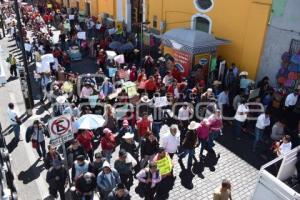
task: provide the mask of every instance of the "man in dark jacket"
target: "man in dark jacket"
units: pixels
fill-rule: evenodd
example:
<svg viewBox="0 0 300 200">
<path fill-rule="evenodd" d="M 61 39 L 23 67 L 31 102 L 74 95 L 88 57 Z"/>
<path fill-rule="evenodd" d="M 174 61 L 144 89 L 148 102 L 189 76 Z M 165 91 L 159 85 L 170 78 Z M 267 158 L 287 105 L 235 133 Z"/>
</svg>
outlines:
<svg viewBox="0 0 300 200">
<path fill-rule="evenodd" d="M 48 145 L 48 153 L 47 153 L 45 158 L 44 161 L 44 165 L 46 169 L 49 169 L 52 165 L 54 160 L 58 160 L 60 161 L 62 160 L 61 157 L 54 146 L 50 145 Z"/>
<path fill-rule="evenodd" d="M 115 160 L 114 167 L 118 172 L 120 176 L 121 182 L 126 186 L 127 190 L 130 190 L 130 188 L 133 184 L 133 168 L 137 163 L 131 155 L 127 153 L 124 149 L 120 149 L 119 154 L 119 158 Z"/>
<path fill-rule="evenodd" d="M 192 121 L 188 127 L 188 130 L 182 143 L 182 152 L 178 155 L 179 157 L 179 162 L 182 162 L 182 160 L 188 153 L 188 169 L 191 169 L 192 165 L 192 163 L 195 153 L 195 149 L 197 146 L 198 142 L 198 138 L 196 133 L 196 129 L 198 128 L 200 124 L 195 122 L 196 121 Z"/>
<path fill-rule="evenodd" d="M 80 197 L 84 197 L 85 199 L 86 200 L 91 200 L 93 199 L 94 191 L 96 187 L 96 178 L 94 174 L 89 172 L 87 172 L 79 176 L 75 183 L 76 191 L 77 195 Z"/>
<path fill-rule="evenodd" d="M 149 160 L 153 160 L 154 157 L 158 151 L 159 144 L 157 140 L 157 139 L 152 132 L 147 132 L 144 137 L 141 141 L 141 159 L 142 157 L 140 164 L 142 169 L 143 168 L 144 168 Z"/>
<path fill-rule="evenodd" d="M 129 194 L 128 190 L 126 190 L 125 185 L 122 183 L 118 183 L 120 184 L 117 184 L 116 188 L 109 194 L 107 199 L 110 200 L 130 200 L 131 198 Z"/>
<path fill-rule="evenodd" d="M 102 154 L 101 152 L 97 152 L 96 154 L 95 152 L 95 159 L 92 164 L 93 166 L 95 176 L 97 177 L 98 175 L 102 170 L 105 159 Z"/>
<path fill-rule="evenodd" d="M 77 140 L 78 139 L 73 139 L 75 140 L 72 140 L 71 144 L 68 148 L 67 151 L 68 163 L 70 167 L 79 155 L 84 155 L 85 157 L 85 152 L 83 148 Z"/>
<path fill-rule="evenodd" d="M 65 200 L 65 195 L 64 190 L 65 192 L 65 187 L 67 184 L 67 177 L 68 177 L 66 169 L 62 166 L 61 161 L 57 160 L 54 160 L 53 163 L 53 167 L 51 167 L 47 173 L 46 178 L 46 180 L 49 185 L 49 192 L 52 197 L 57 198 L 57 192 L 59 192 L 61 200 Z"/>
</svg>

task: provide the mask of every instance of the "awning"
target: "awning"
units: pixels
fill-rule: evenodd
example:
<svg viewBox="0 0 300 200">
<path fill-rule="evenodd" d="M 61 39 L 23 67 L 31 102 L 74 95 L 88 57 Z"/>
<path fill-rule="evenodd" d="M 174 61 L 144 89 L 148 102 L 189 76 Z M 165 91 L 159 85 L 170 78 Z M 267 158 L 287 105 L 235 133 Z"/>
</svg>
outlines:
<svg viewBox="0 0 300 200">
<path fill-rule="evenodd" d="M 208 33 L 200 31 L 188 29 L 180 28 L 176 29 L 173 29 L 163 34 L 162 39 L 164 45 L 175 49 L 178 50 L 189 53 L 194 54 L 216 51 L 217 47 L 217 46 L 229 44 L 231 42 L 230 41 L 223 39 L 218 39 L 214 37 L 214 36 Z"/>
</svg>

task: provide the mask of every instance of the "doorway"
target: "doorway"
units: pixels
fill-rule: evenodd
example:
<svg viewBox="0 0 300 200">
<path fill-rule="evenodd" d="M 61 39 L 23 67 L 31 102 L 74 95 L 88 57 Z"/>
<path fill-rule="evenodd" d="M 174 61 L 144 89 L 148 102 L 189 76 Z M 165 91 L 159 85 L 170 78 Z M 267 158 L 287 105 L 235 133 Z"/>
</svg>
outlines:
<svg viewBox="0 0 300 200">
<path fill-rule="evenodd" d="M 143 0 L 130 0 L 131 2 L 131 18 L 132 28 L 132 32 L 137 33 L 141 32 L 140 31 L 140 24 L 142 23 L 143 15 Z"/>
<path fill-rule="evenodd" d="M 91 12 L 90 3 L 85 3 L 85 12 L 86 16 L 90 17 L 91 16 Z"/>
</svg>

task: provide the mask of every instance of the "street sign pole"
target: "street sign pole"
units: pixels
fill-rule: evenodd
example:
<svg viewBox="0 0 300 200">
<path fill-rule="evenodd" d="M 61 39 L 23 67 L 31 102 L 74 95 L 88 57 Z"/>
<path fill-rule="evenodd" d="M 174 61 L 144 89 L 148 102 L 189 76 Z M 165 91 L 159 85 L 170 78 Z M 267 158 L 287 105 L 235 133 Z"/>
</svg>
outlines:
<svg viewBox="0 0 300 200">
<path fill-rule="evenodd" d="M 61 146 L 62 145 L 64 160 L 65 169 L 67 170 L 68 180 L 70 188 L 71 188 L 72 185 L 70 176 L 69 171 L 68 163 L 67 154 L 66 150 L 65 143 L 64 139 L 62 137 L 62 142 Z"/>
<path fill-rule="evenodd" d="M 20 17 L 18 1 L 16 0 L 14 0 L 15 10 L 17 22 L 18 32 L 20 39 L 20 45 L 22 53 L 23 60 L 23 64 L 24 70 L 21 68 L 19 73 L 21 81 L 21 86 L 25 103 L 26 111 L 27 109 L 27 113 L 30 117 L 32 114 L 32 110 L 34 106 L 32 95 L 31 81 L 30 80 L 28 66 L 27 59 L 25 51 L 22 26 Z"/>
</svg>

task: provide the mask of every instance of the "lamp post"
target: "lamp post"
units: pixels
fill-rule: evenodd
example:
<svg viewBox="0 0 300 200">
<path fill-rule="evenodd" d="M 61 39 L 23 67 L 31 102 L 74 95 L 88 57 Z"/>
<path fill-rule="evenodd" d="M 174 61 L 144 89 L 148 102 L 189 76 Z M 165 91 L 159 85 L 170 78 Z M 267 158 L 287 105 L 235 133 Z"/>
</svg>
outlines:
<svg viewBox="0 0 300 200">
<path fill-rule="evenodd" d="M 34 106 L 34 103 L 32 97 L 32 91 L 30 79 L 29 74 L 27 59 L 25 50 L 23 36 L 22 25 L 20 17 L 18 1 L 16 0 L 14 0 L 14 4 L 15 8 L 17 23 L 18 33 L 20 37 L 20 45 L 22 53 L 23 63 L 23 68 L 22 66 L 19 70 L 19 74 L 21 83 L 21 87 L 25 103 L 26 110 L 28 115 L 32 115 L 32 110 Z"/>
</svg>

